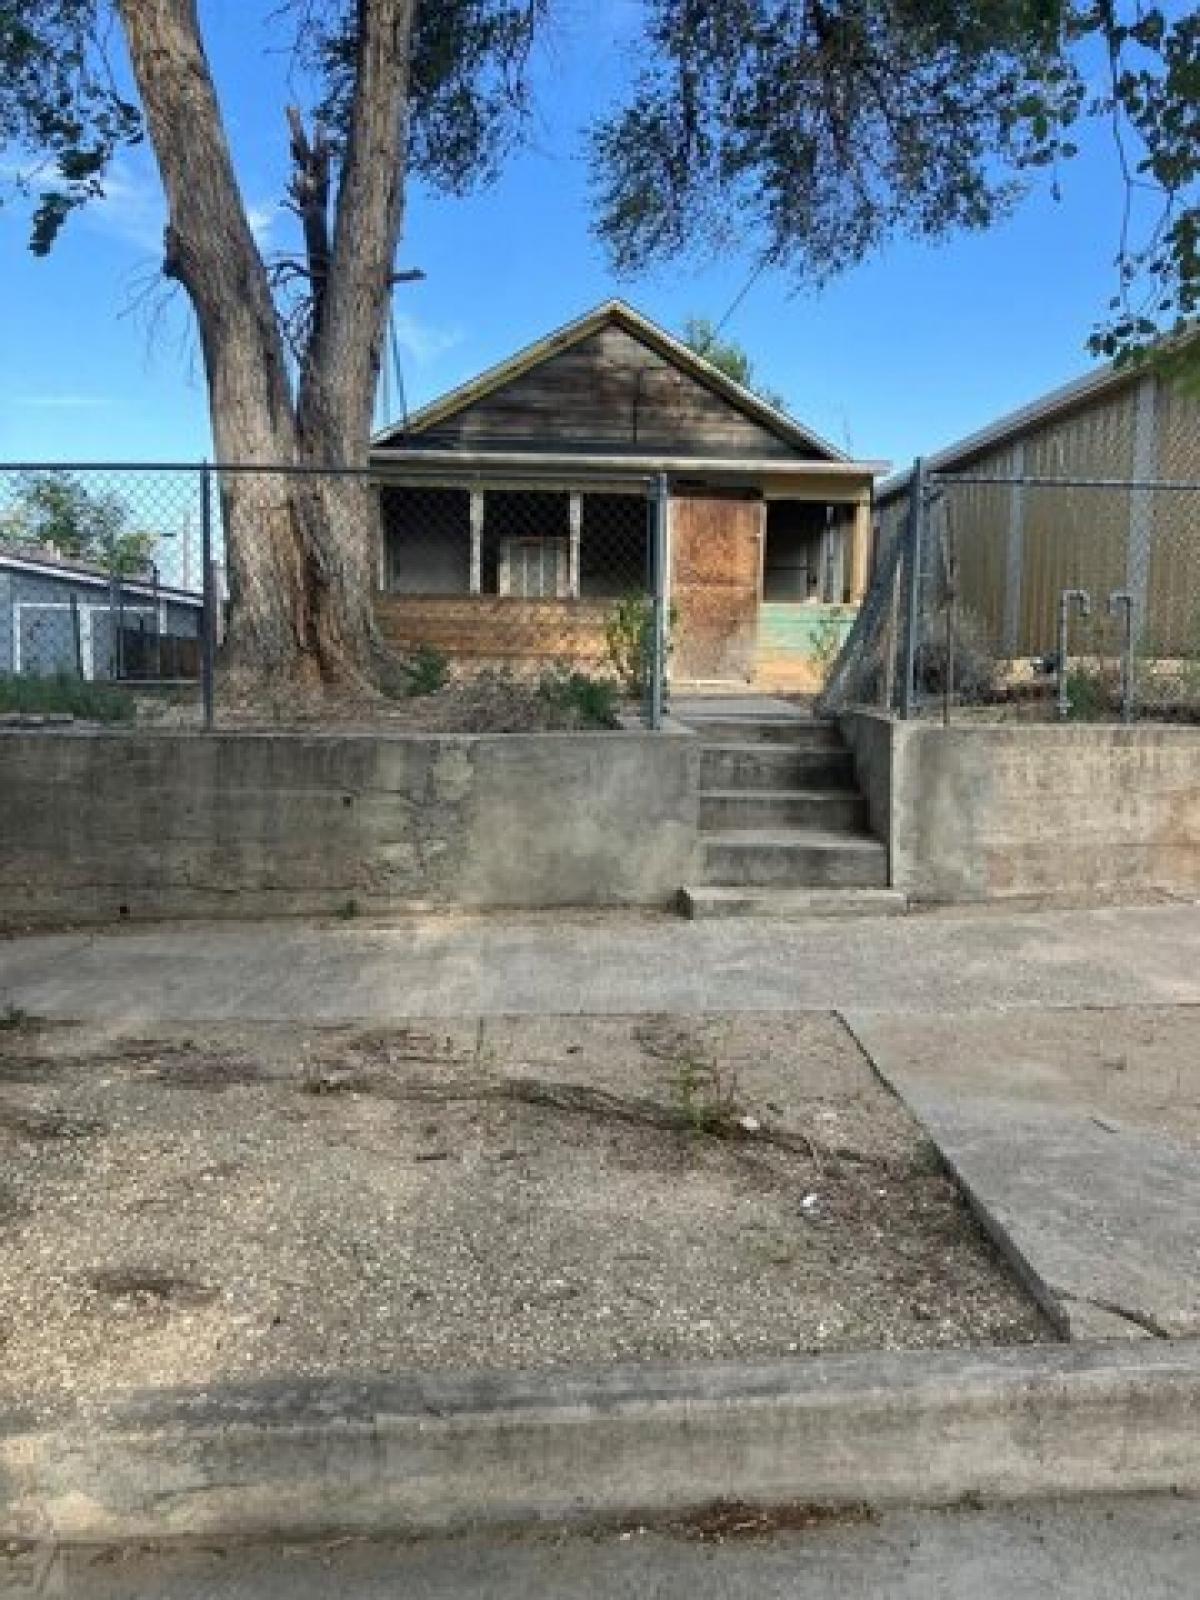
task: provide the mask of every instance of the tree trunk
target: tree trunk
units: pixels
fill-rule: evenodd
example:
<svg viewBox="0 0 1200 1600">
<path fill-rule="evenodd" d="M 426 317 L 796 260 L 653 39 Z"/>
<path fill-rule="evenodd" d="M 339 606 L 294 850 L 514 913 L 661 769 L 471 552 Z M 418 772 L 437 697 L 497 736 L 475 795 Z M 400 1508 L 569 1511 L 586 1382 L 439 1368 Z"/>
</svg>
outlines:
<svg viewBox="0 0 1200 1600">
<path fill-rule="evenodd" d="M 367 467 L 371 415 L 391 288 L 391 271 L 402 218 L 409 46 L 414 0 L 359 0 L 359 78 L 339 190 L 332 252 L 322 306 L 294 400 L 270 283 L 246 216 L 199 28 L 196 0 L 117 0 L 168 208 L 164 270 L 184 286 L 196 314 L 205 366 L 217 462 L 273 469 Z M 379 532 L 375 495 L 361 480 L 267 471 L 218 474 L 231 601 L 225 663 L 239 679 L 361 686 L 371 678 L 376 650 L 372 605 Z"/>
</svg>

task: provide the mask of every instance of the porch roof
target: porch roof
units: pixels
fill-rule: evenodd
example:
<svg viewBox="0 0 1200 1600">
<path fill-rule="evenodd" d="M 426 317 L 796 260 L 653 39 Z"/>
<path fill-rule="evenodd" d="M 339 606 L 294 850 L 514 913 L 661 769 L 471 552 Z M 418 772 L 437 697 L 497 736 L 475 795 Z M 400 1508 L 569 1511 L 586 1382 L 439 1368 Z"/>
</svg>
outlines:
<svg viewBox="0 0 1200 1600">
<path fill-rule="evenodd" d="M 661 474 L 676 482 L 700 479 L 724 485 L 758 487 L 767 497 L 851 501 L 869 499 L 874 480 L 888 470 L 889 462 L 769 459 L 562 452 L 409 448 L 403 451 L 375 450 L 371 458 L 372 475 L 381 483 L 412 483 L 466 487 L 506 487 L 516 482 L 585 488 L 617 484 L 645 484 Z"/>
</svg>

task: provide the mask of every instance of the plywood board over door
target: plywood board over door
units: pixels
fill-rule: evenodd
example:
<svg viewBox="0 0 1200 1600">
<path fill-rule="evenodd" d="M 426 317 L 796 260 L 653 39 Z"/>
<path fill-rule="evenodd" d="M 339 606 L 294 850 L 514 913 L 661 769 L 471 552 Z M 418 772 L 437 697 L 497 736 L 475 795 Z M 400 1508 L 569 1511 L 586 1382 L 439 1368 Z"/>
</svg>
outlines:
<svg viewBox="0 0 1200 1600">
<path fill-rule="evenodd" d="M 677 613 L 675 648 L 671 673 L 676 681 L 753 681 L 756 664 L 757 624 L 761 587 L 765 510 L 764 503 L 740 498 L 676 497 L 671 504 L 672 597 Z"/>
</svg>

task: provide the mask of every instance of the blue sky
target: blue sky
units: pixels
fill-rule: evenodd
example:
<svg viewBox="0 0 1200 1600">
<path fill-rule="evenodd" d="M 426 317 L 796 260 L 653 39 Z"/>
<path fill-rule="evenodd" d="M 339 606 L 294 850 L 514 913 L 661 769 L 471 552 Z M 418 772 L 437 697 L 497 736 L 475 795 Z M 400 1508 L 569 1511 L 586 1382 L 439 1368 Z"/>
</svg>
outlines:
<svg viewBox="0 0 1200 1600">
<path fill-rule="evenodd" d="M 1111 146 L 1097 135 L 1063 174 L 1060 200 L 1044 178 L 1012 219 L 992 231 L 933 247 L 902 242 L 819 293 L 801 293 L 779 276 L 760 277 L 728 326 L 799 419 L 857 455 L 904 463 L 1087 369 L 1086 337 L 1112 291 L 1120 193 Z M 672 329 L 692 313 L 719 318 L 743 288 L 752 266 L 749 256 L 703 265 L 686 263 L 637 281 L 617 280 L 591 237 L 579 128 L 619 85 L 627 66 L 633 0 L 567 0 L 554 36 L 539 58 L 539 110 L 533 147 L 514 160 L 496 188 L 464 201 L 412 194 L 401 262 L 424 269 L 427 281 L 397 290 L 396 315 L 409 406 L 415 406 L 615 293 Z M 104 201 L 71 221 L 52 257 L 38 262 L 25 250 L 26 220 L 17 206 L 0 210 L 7 313 L 0 337 L 0 460 L 165 460 L 197 457 L 209 449 L 202 372 L 181 300 L 156 313 L 143 291 L 155 280 L 162 210 L 151 158 L 143 151 L 121 158 Z M 288 247 L 294 223 L 277 205 L 287 170 L 282 112 L 286 59 L 245 16 L 273 10 L 234 0 L 207 0 L 202 10 L 248 206 L 267 249 Z"/>
</svg>

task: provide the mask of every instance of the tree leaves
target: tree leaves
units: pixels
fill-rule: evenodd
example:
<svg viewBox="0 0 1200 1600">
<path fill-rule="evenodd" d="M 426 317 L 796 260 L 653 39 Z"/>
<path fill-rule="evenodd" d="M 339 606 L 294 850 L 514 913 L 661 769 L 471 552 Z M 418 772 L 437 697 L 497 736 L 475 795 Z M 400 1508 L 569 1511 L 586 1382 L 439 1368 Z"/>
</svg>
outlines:
<svg viewBox="0 0 1200 1600">
<path fill-rule="evenodd" d="M 748 249 L 805 283 L 820 284 L 904 235 L 934 240 L 991 224 L 1011 207 L 1036 170 L 1049 169 L 1057 193 L 1062 170 L 1080 151 L 1075 129 L 1084 117 L 1111 121 L 1129 199 L 1112 213 L 1121 312 L 1098 329 L 1092 348 L 1104 356 L 1141 349 L 1161 333 L 1177 329 L 1200 309 L 1197 190 L 1200 155 L 1200 14 L 1098 0 L 647 0 L 648 62 L 627 102 L 594 128 L 591 149 L 597 233 L 619 273 L 640 273 L 678 256 Z M 1094 82 L 1096 47 L 1111 61 L 1111 82 L 1097 91 Z"/>
<path fill-rule="evenodd" d="M 0 143 L 17 155 L 17 189 L 38 195 L 30 242 L 34 254 L 47 255 L 71 211 L 103 193 L 103 176 L 116 150 L 141 139 L 141 112 L 118 92 L 105 52 L 106 5 L 95 0 L 0 0 Z"/>
<path fill-rule="evenodd" d="M 15 503 L 0 524 L 0 543 L 51 549 L 66 558 L 91 562 L 113 573 L 128 574 L 144 570 L 154 550 L 155 534 L 130 528 L 130 508 L 117 494 L 92 492 L 67 473 L 45 472 L 30 477 L 23 485 Z"/>
</svg>

